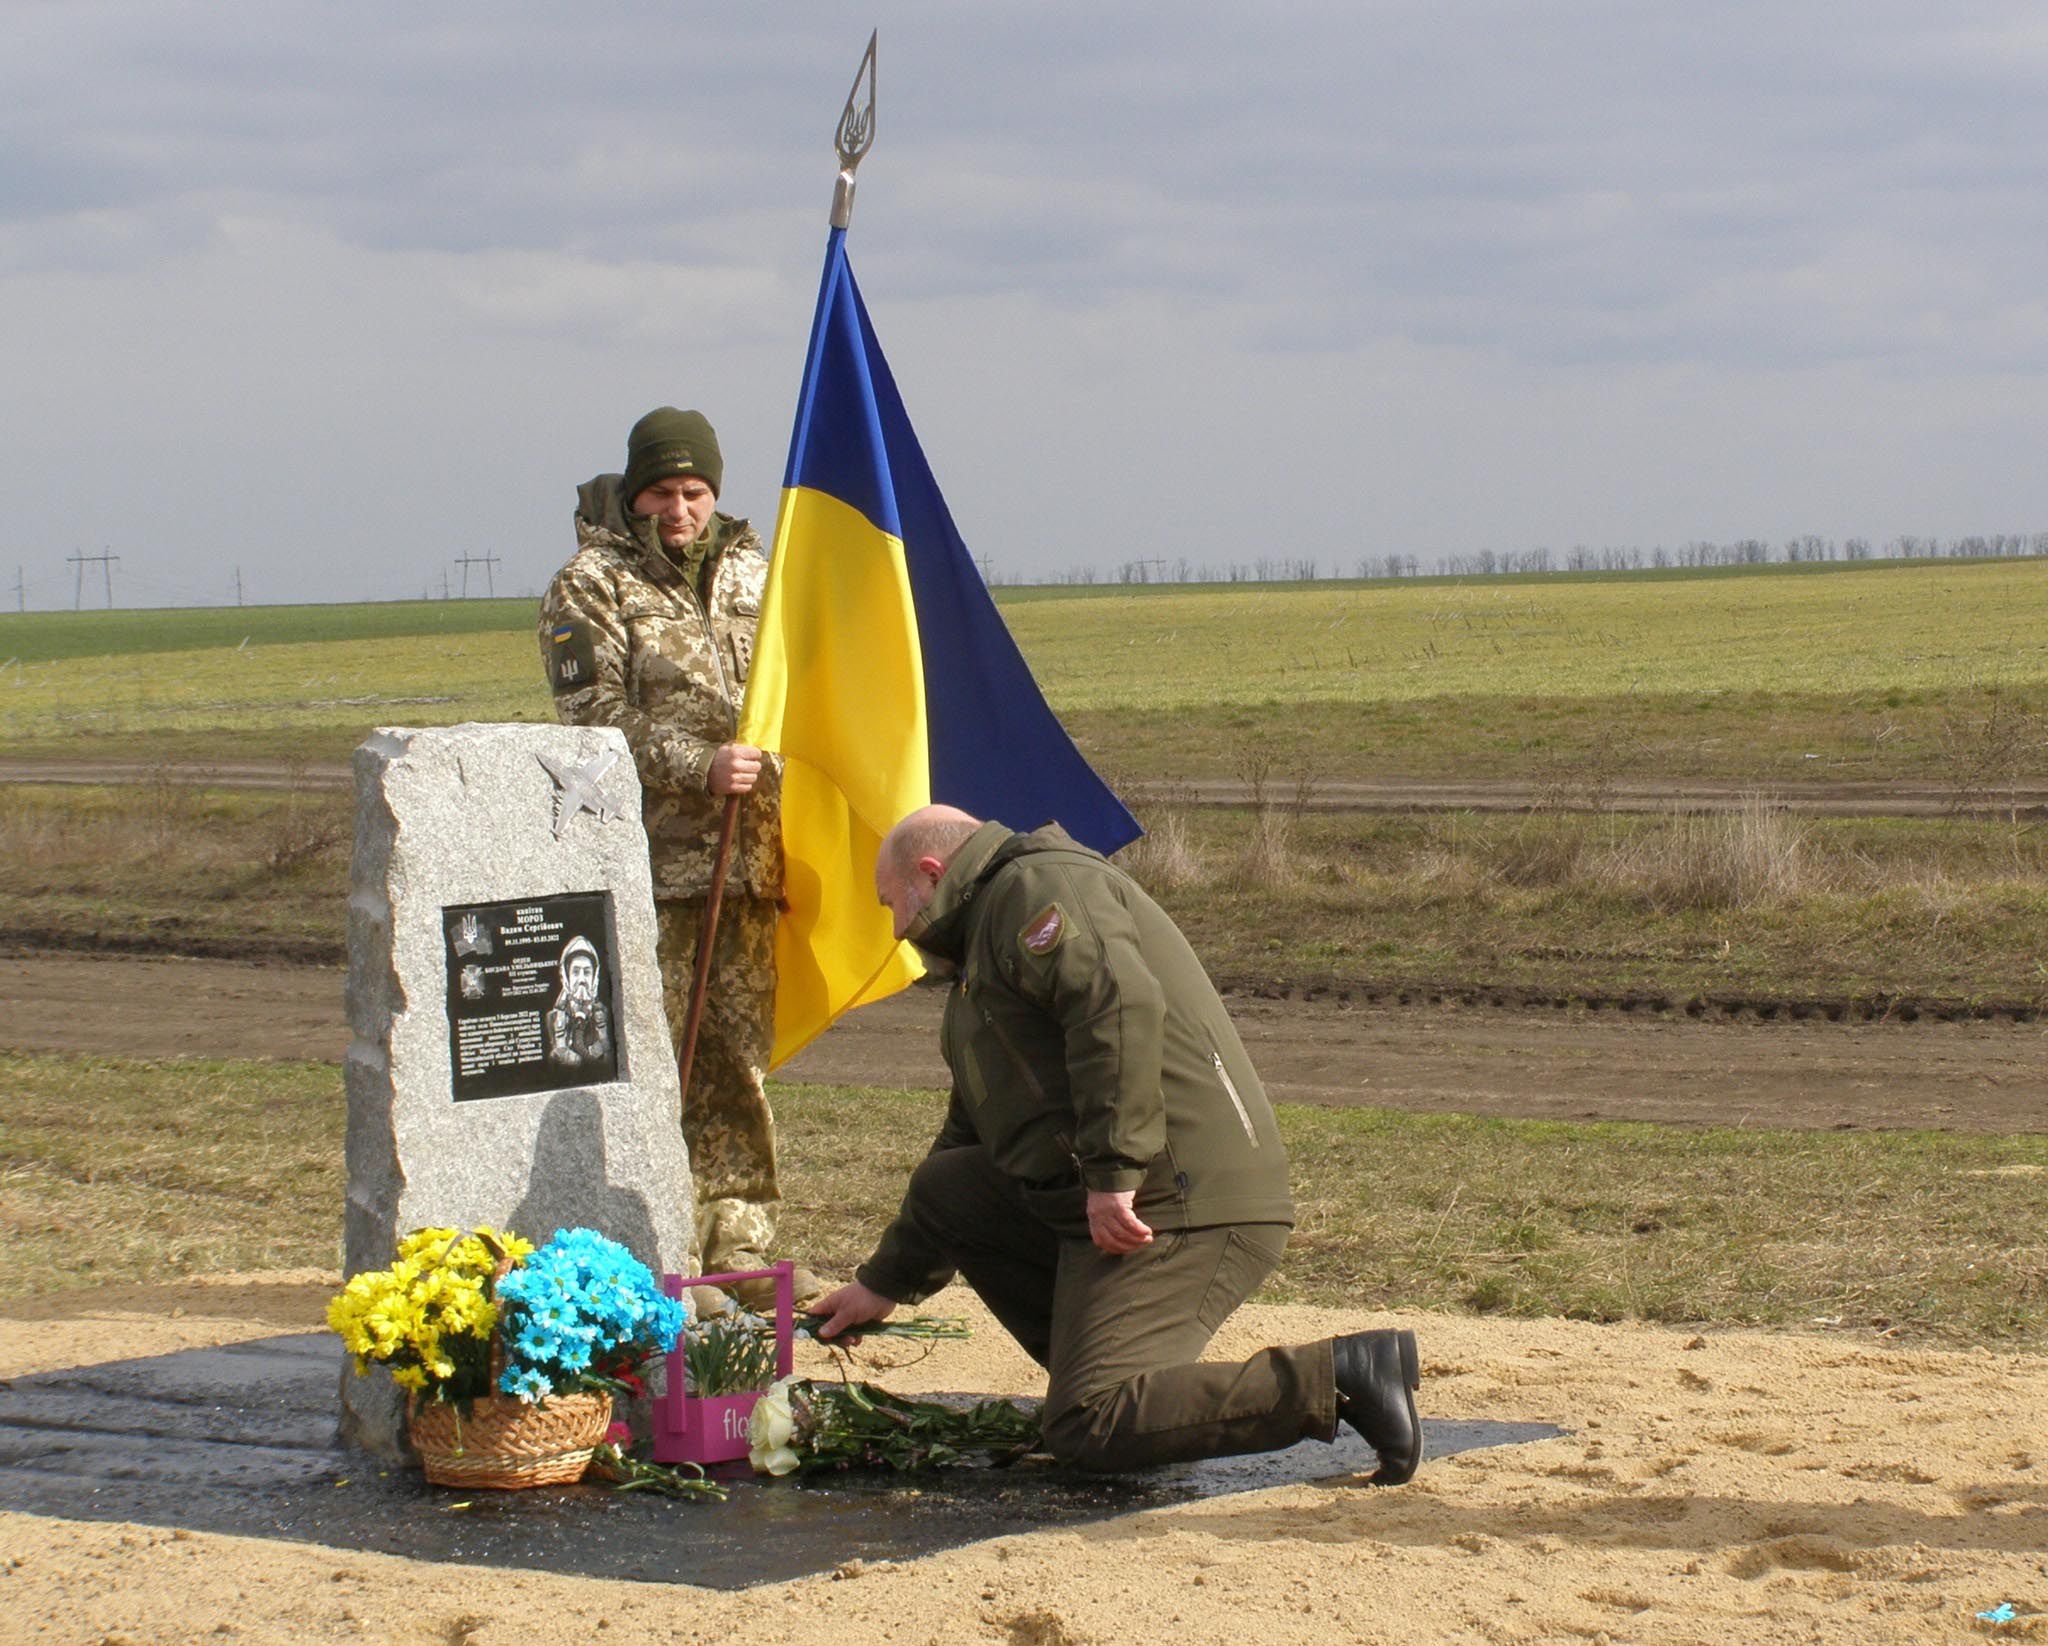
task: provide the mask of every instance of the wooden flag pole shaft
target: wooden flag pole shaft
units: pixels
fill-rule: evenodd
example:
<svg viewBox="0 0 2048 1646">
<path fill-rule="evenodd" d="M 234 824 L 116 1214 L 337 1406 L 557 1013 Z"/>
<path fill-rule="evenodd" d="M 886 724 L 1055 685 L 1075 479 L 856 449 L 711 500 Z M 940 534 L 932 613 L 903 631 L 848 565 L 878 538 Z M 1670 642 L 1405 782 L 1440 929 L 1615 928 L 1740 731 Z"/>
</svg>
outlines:
<svg viewBox="0 0 2048 1646">
<path fill-rule="evenodd" d="M 730 793 L 726 798 L 720 836 L 697 947 L 692 984 L 678 1059 L 679 1098 L 687 1106 L 694 1054 L 703 1009 L 714 942 L 742 796 Z"/>
</svg>

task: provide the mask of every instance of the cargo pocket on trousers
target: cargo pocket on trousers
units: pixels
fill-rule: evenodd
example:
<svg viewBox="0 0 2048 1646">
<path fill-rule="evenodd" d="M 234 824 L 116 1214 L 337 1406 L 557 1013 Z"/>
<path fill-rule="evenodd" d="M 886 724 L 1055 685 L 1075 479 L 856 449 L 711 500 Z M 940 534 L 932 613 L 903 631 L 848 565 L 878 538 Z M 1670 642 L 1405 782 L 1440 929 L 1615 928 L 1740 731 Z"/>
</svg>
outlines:
<svg viewBox="0 0 2048 1646">
<path fill-rule="evenodd" d="M 1196 1314 L 1203 1327 L 1213 1334 L 1232 1313 L 1253 1294 L 1278 1263 L 1285 1245 L 1286 1226 L 1274 1225 L 1269 1234 L 1264 1226 L 1229 1229 L 1215 1272 L 1208 1285 Z"/>
</svg>

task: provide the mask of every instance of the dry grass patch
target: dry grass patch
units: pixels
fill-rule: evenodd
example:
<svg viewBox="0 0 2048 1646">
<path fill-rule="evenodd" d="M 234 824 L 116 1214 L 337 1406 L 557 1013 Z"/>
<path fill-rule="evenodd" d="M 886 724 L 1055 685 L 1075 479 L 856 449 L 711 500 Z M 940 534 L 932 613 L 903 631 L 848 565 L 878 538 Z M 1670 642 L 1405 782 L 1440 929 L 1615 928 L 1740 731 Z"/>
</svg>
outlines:
<svg viewBox="0 0 2048 1646">
<path fill-rule="evenodd" d="M 1812 826 L 1754 794 L 1736 812 L 1682 815 L 1666 829 L 1632 833 L 1625 843 L 1591 856 L 1584 869 L 1594 883 L 1614 891 L 1636 892 L 1660 912 L 1782 906 L 1822 888 L 1811 846 Z"/>
<path fill-rule="evenodd" d="M 1118 863 L 1143 884 L 1155 888 L 1175 888 L 1198 882 L 1206 872 L 1203 857 L 1195 842 L 1195 831 L 1191 820 L 1195 805 L 1193 791 L 1178 787 L 1147 808 L 1141 820 L 1147 832 L 1118 855 Z"/>
<path fill-rule="evenodd" d="M 0 924 L 16 930 L 244 944 L 272 939 L 339 945 L 353 820 L 350 797 L 298 787 L 271 793 L 211 788 L 199 777 L 159 767 L 145 783 L 105 788 L 16 785 L 0 786 L 0 857 L 10 868 L 0 892 Z"/>
<path fill-rule="evenodd" d="M 1792 815 L 1757 799 L 1735 812 L 1668 816 L 1564 813 L 1290 818 L 1286 870 L 1252 880 L 1240 868 L 1273 839 L 1260 815 L 1209 810 L 1186 816 L 1201 873 L 1175 881 L 1150 881 L 1216 975 L 1234 979 L 1525 988 L 1568 994 L 1747 995 L 1761 1000 L 1893 996 L 2048 1004 L 2048 829 L 1979 820 L 1821 820 Z"/>
<path fill-rule="evenodd" d="M 138 1281 L 202 1273 L 338 1266 L 342 1183 L 341 1146 L 344 1115 L 340 1071 L 321 1064 L 191 1061 L 156 1062 L 5 1054 L 0 1063 L 0 1297 L 68 1290 L 109 1280 Z"/>
<path fill-rule="evenodd" d="M 1916 1133 L 1830 1134 L 1562 1124 L 1287 1107 L 1280 1113 L 1293 1161 L 1300 1227 L 1269 1295 L 1284 1301 L 1699 1323 L 1870 1327 L 1925 1339 L 2048 1343 L 2048 1203 L 2036 1192 L 2048 1141 Z M 0 1299 L 166 1275 L 336 1266 L 341 1232 L 343 1106 L 338 1071 L 324 1065 L 130 1061 L 0 1055 Z M 782 1133 L 786 1247 L 826 1274 L 847 1274 L 869 1250 L 941 1120 L 943 1094 L 779 1085 L 772 1094 Z"/>
<path fill-rule="evenodd" d="M 1340 816 L 1314 812 L 1303 784 L 1269 781 L 1260 808 L 1227 812 L 1169 797 L 1144 812 L 1150 835 L 1119 858 L 1171 909 L 1217 976 L 1289 983 L 1424 981 L 1451 988 L 1512 985 L 1578 995 L 1743 993 L 1760 999 L 1894 995 L 2048 1003 L 2048 827 L 2033 819 L 1811 820 L 1755 802 L 1739 813 L 1671 817 L 1569 812 Z M 45 941 L 325 958 L 341 951 L 352 808 L 342 793 L 220 791 L 169 776 L 124 788 L 0 787 L 0 853 L 11 870 L 0 890 L 0 930 Z"/>
<path fill-rule="evenodd" d="M 1288 1296 L 1319 1302 L 1332 1275 L 1355 1272 L 1361 1299 L 1531 1316 L 1873 1328 L 1921 1338 L 2041 1342 L 2048 1325 L 2048 1210 L 2028 1190 L 2029 1168 L 2048 1161 L 2048 1138 L 1965 1138 L 1914 1132 L 1841 1134 L 1506 1121 L 1368 1111 L 1287 1112 L 1301 1222 L 1286 1271 Z"/>
</svg>

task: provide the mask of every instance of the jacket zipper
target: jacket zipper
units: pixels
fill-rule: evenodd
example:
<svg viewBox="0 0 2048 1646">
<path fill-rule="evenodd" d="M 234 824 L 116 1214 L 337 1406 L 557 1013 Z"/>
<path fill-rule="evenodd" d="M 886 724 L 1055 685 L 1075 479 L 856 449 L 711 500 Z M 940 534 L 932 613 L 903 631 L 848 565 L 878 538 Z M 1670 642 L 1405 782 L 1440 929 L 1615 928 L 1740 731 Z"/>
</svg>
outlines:
<svg viewBox="0 0 2048 1646">
<path fill-rule="evenodd" d="M 1077 1180 L 1085 1181 L 1085 1170 L 1072 1137 L 1065 1132 L 1055 1133 L 1054 1142 L 1071 1162 Z"/>
<path fill-rule="evenodd" d="M 1227 1095 L 1253 1148 L 1259 1147 L 1259 1139 L 1248 1111 L 1228 1071 L 1221 1053 L 1212 1048 L 1212 1062 Z"/>
<path fill-rule="evenodd" d="M 721 643 L 712 620 L 709 603 L 700 597 L 687 576 L 682 579 L 682 586 L 702 620 L 709 649 L 713 657 L 733 728 L 732 735 L 736 737 L 738 732 L 739 712 L 720 650 Z M 717 571 L 714 567 L 712 583 L 716 587 Z"/>
<path fill-rule="evenodd" d="M 1025 1081 L 1034 1099 L 1042 1105 L 1045 1100 L 1044 1088 L 1029 1065 L 1021 1056 L 991 1010 L 977 1002 L 976 1007 L 982 1019 L 1003 1049 L 1012 1064 Z M 1067 1133 L 1055 1133 L 1054 1142 L 1072 1163 L 1077 1177 L 1084 1177 L 1084 1168 L 1073 1141 Z"/>
<path fill-rule="evenodd" d="M 1034 1099 L 1042 1104 L 1045 1100 L 1044 1089 L 1029 1065 L 1022 1057 L 989 1008 L 977 1003 L 980 1015 L 1026 1083 Z"/>
</svg>

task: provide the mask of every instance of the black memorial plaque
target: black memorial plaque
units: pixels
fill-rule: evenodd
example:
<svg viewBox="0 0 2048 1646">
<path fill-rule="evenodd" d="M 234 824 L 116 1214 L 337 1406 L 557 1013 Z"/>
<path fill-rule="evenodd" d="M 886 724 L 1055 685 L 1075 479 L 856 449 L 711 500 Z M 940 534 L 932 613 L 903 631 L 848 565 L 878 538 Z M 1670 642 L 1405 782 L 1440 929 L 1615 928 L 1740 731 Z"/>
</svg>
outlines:
<svg viewBox="0 0 2048 1646">
<path fill-rule="evenodd" d="M 596 892 L 443 908 L 452 1086 L 455 1101 L 528 1094 L 612 1082 L 618 1078 L 619 1011 L 616 967 L 611 949 L 608 893 Z"/>
</svg>

